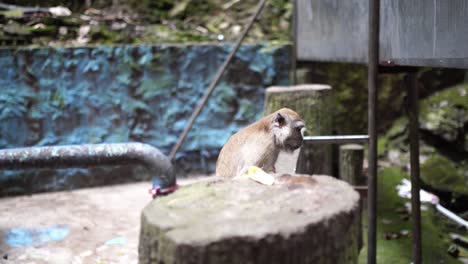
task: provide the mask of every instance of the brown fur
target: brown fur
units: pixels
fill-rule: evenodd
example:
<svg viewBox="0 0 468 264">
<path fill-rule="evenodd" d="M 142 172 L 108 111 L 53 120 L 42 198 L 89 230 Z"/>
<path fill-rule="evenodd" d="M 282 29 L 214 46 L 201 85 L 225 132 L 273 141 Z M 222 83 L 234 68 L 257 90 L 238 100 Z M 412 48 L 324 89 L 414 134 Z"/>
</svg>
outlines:
<svg viewBox="0 0 468 264">
<path fill-rule="evenodd" d="M 290 151 L 299 147 L 302 140 L 302 136 L 299 130 L 304 126 L 304 122 L 297 113 L 290 109 L 286 108 L 282 108 L 274 113 L 264 117 L 234 134 L 226 143 L 223 147 L 219 155 L 216 168 L 216 175 L 228 178 L 243 175 L 249 166 L 256 166 L 261 168 L 268 172 L 274 171 L 274 165 L 280 151 Z M 279 112 L 284 119 L 284 123 L 280 126 L 275 123 Z M 289 142 L 293 142 L 291 146 Z"/>
</svg>

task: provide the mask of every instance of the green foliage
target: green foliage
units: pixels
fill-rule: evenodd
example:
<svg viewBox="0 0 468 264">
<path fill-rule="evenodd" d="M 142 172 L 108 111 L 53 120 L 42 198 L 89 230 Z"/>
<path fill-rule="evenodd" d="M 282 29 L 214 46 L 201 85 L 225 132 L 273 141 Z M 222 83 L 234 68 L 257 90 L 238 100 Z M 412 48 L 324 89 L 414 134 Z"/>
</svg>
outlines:
<svg viewBox="0 0 468 264">
<path fill-rule="evenodd" d="M 421 177 L 424 182 L 429 185 L 435 189 L 440 190 L 453 192 L 461 194 L 468 195 L 468 164 L 463 163 L 457 164 L 453 162 L 442 156 L 434 154 L 427 160 L 421 165 Z"/>
<path fill-rule="evenodd" d="M 385 154 L 387 148 L 387 144 L 388 140 L 386 137 L 379 137 L 378 141 L 377 142 L 377 152 L 379 157 L 380 157 Z"/>
<path fill-rule="evenodd" d="M 37 36 L 50 35 L 55 35 L 57 32 L 57 27 L 55 26 L 46 26 L 43 28 L 39 27 L 41 28 L 27 27 L 26 29 Z"/>
<path fill-rule="evenodd" d="M 400 234 L 402 230 L 411 232 L 411 220 L 408 220 L 405 216 L 404 204 L 409 201 L 398 196 L 396 186 L 400 183 L 403 178 L 410 177 L 398 168 L 392 167 L 379 171 L 378 180 L 377 237 L 377 263 L 385 263 L 406 264 L 411 262 L 412 254 L 412 245 L 411 236 L 401 236 L 395 239 L 385 239 L 385 234 Z M 422 238 L 423 263 L 459 263 L 458 261 L 447 254 L 446 251 L 449 245 L 448 228 L 431 206 L 426 210 L 422 210 L 421 214 L 422 220 Z M 366 247 L 361 251 L 359 263 L 366 263 L 367 253 Z"/>
<path fill-rule="evenodd" d="M 420 105 L 421 118 L 421 122 L 425 128 L 435 131 L 436 133 L 443 134 L 452 139 L 457 137 L 457 133 L 461 133 L 465 124 L 468 123 L 468 84 L 464 83 L 436 93 L 432 96 L 422 101 Z"/>
<path fill-rule="evenodd" d="M 159 1 L 146 0 L 144 1 L 131 1 L 130 5 L 141 15 L 142 19 L 151 24 L 138 41 L 145 42 L 183 42 L 218 41 L 218 35 L 223 35 L 224 40 L 232 41 L 237 38 L 246 24 L 249 18 L 254 12 L 258 2 L 253 0 L 241 1 L 201 0 L 187 0 L 169 1 L 165 0 Z M 269 40 L 290 41 L 290 23 L 292 16 L 292 5 L 291 1 L 281 0 L 275 0 L 269 1 L 260 17 L 259 22 L 255 23 L 251 31 L 247 37 L 247 41 L 262 41 Z"/>
<path fill-rule="evenodd" d="M 442 145 L 437 145 L 439 149 L 437 149 L 425 141 L 421 141 L 420 148 L 420 153 L 422 162 L 421 167 L 421 177 L 423 182 L 435 190 L 453 192 L 455 196 L 468 194 L 468 165 L 466 161 L 456 162 L 452 160 L 456 154 L 452 154 L 450 151 L 456 150 L 462 153 L 466 151 L 466 133 L 463 129 L 464 124 L 468 121 L 468 84 L 461 84 L 438 92 L 420 101 L 420 128 L 427 130 L 436 137 L 444 140 Z M 401 117 L 394 122 L 392 126 L 381 139 L 386 141 L 386 149 L 391 150 L 398 154 L 392 159 L 399 159 L 400 165 L 407 164 L 409 160 L 408 137 L 408 119 L 405 117 Z"/>
<path fill-rule="evenodd" d="M 340 134 L 367 133 L 367 127 L 368 91 L 367 86 L 367 69 L 365 65 L 334 63 L 315 63 L 310 65 L 306 72 L 299 80 L 304 83 L 324 83 L 332 86 L 332 96 L 335 101 L 334 105 L 335 111 L 334 116 L 335 130 Z M 406 87 L 404 81 L 404 74 L 393 74 L 389 75 L 379 75 L 378 84 L 378 127 L 379 133 L 385 134 L 387 130 L 391 127 L 393 122 L 405 114 L 405 105 Z M 457 79 L 460 72 L 451 70 L 446 70 L 442 73 L 446 80 L 441 81 L 439 85 L 431 85 L 421 89 L 421 93 L 426 97 L 436 92 L 441 89 L 446 89 L 453 79 Z M 424 77 L 424 81 L 430 77 L 427 76 L 436 71 L 432 69 L 422 69 L 418 72 L 418 76 Z M 454 102 L 465 100 L 467 103 L 466 97 L 455 100 Z M 455 104 L 449 104 L 450 107 Z"/>
<path fill-rule="evenodd" d="M 108 27 L 102 26 L 98 28 L 93 27 L 90 34 L 91 35 L 91 39 L 95 41 L 99 40 L 101 43 L 105 44 L 118 43 L 117 34 L 117 33 L 111 31 L 106 28 Z"/>
<path fill-rule="evenodd" d="M 1 11 L 0 14 L 4 16 L 6 18 L 19 18 L 23 16 L 23 12 L 20 10 L 8 10 L 6 11 Z"/>
<path fill-rule="evenodd" d="M 301 82 L 316 83 L 323 83 L 331 85 L 332 91 L 334 114 L 333 120 L 336 131 L 340 134 L 358 134 L 367 132 L 367 124 L 366 120 L 367 112 L 367 70 L 365 66 L 357 65 L 330 63 L 313 64 L 310 68 L 310 72 L 305 72 Z"/>
</svg>

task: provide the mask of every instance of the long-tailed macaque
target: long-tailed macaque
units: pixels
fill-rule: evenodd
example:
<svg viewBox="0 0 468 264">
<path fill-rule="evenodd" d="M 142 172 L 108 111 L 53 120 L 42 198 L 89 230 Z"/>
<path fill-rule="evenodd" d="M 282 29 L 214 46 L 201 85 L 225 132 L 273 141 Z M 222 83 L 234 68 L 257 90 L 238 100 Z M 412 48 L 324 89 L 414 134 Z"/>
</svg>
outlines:
<svg viewBox="0 0 468 264">
<path fill-rule="evenodd" d="M 242 129 L 229 138 L 221 150 L 217 161 L 216 170 L 216 175 L 226 178 L 230 178 L 243 175 L 249 166 L 256 166 L 261 168 L 267 172 L 275 172 L 274 165 L 278 157 L 280 151 L 292 152 L 302 146 L 303 136 L 302 136 L 305 123 L 297 113 L 287 108 L 283 108 L 275 112 L 262 118 L 254 123 Z"/>
</svg>

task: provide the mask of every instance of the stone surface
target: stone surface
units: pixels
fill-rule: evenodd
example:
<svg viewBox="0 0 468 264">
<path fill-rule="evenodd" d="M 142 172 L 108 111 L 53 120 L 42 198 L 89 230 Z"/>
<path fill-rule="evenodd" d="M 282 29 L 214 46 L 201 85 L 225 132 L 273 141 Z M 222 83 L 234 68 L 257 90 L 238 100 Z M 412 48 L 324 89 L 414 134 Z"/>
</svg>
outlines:
<svg viewBox="0 0 468 264">
<path fill-rule="evenodd" d="M 133 184 L 89 189 L 84 189 L 68 192 L 59 192 L 0 199 L 0 263 L 9 264 L 56 264 L 73 263 L 77 264 L 96 263 L 137 264 L 138 250 L 139 213 L 152 198 L 147 191 L 151 184 L 146 182 Z M 23 230 L 35 229 L 42 230 L 50 229 L 50 227 L 59 227 L 67 231 L 67 235 L 54 241 L 48 241 L 44 239 L 44 230 L 39 238 L 33 234 L 28 236 Z M 17 234 L 13 241 L 11 235 L 15 229 Z M 120 243 L 116 243 L 116 238 L 120 238 Z M 8 259 L 3 259 L 6 254 Z"/>
<path fill-rule="evenodd" d="M 83 189 L 64 192 L 54 192 L 24 196 L 9 197 L 0 199 L 0 264 L 87 264 L 92 263 L 111 264 L 136 264 L 138 260 L 138 241 L 141 211 L 152 199 L 148 192 L 152 183 L 146 182 Z M 198 181 L 210 180 L 210 177 L 199 175 L 195 178 L 178 180 L 178 184 L 182 186 Z M 37 230 L 41 232 L 23 232 L 26 230 Z M 55 239 L 47 239 L 46 233 L 50 235 Z"/>
<path fill-rule="evenodd" d="M 91 143 L 137 141 L 150 144 L 168 153 L 177 140 L 197 102 L 231 49 L 230 45 L 143 45 L 139 46 L 101 46 L 95 47 L 0 49 L 0 148 Z M 176 157 L 176 168 L 179 174 L 200 171 L 207 173 L 213 170 L 219 150 L 230 135 L 262 116 L 264 88 L 273 85 L 288 85 L 289 47 L 282 45 L 266 45 L 246 45 L 241 47 L 206 106 L 197 120 L 181 151 Z M 0 195 L 59 190 L 146 179 L 153 177 L 138 167 L 124 167 L 115 169 L 106 168 L 53 171 L 0 172 Z"/>
<path fill-rule="evenodd" d="M 420 101 L 419 108 L 420 122 L 419 129 L 421 142 L 420 147 L 420 155 L 422 188 L 438 195 L 443 205 L 457 212 L 465 212 L 468 198 L 468 84 L 463 84 L 448 88 Z M 409 168 L 408 122 L 406 118 L 401 118 L 396 121 L 383 138 L 379 139 L 379 153 L 386 154 L 389 161 L 393 164 L 404 167 Z"/>
<path fill-rule="evenodd" d="M 265 186 L 248 179 L 228 181 L 216 180 L 191 185 L 180 189 L 175 193 L 152 202 L 143 210 L 142 217 L 139 250 L 139 263 L 146 263 L 357 263 L 359 215 L 358 204 L 359 196 L 348 184 L 328 176 L 304 176 L 276 175 L 278 181 L 272 186 Z"/>
</svg>

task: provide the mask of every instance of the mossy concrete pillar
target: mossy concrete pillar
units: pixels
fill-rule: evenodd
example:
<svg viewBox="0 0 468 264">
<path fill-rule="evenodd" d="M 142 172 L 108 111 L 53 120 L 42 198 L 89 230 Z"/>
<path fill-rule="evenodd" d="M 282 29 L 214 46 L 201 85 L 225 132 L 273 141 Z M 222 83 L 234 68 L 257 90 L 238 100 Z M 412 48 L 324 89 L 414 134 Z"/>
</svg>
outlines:
<svg viewBox="0 0 468 264">
<path fill-rule="evenodd" d="M 183 263 L 225 264 L 236 263 L 357 263 L 359 235 L 359 195 L 347 183 L 328 176 L 320 176 L 288 175 L 275 175 L 276 183 L 271 186 L 262 185 L 249 179 L 231 180 L 210 180 L 183 187 L 171 195 L 155 199 L 142 212 L 139 251 L 139 264 L 156 263 L 162 264 Z"/>
<path fill-rule="evenodd" d="M 352 185 L 366 185 L 366 180 L 363 173 L 364 147 L 358 144 L 346 144 L 339 147 L 339 175 L 340 179 L 344 180 Z"/>
<path fill-rule="evenodd" d="M 306 130 L 305 135 L 332 135 L 332 106 L 330 101 L 331 86 L 322 84 L 308 84 L 306 85 L 301 85 L 282 87 L 271 87 L 266 89 L 265 100 L 265 115 L 273 112 L 283 107 L 289 108 L 297 112 L 304 120 L 306 124 Z M 318 174 L 332 175 L 332 145 L 314 145 L 304 144 L 300 151 L 296 167 L 296 172 L 309 175 Z"/>
</svg>

